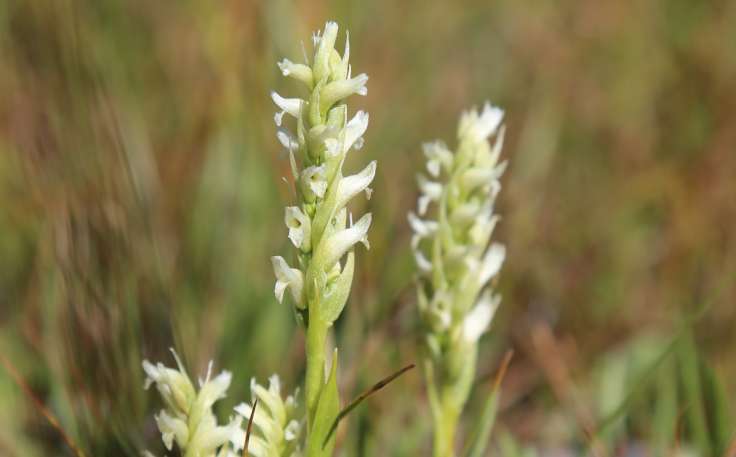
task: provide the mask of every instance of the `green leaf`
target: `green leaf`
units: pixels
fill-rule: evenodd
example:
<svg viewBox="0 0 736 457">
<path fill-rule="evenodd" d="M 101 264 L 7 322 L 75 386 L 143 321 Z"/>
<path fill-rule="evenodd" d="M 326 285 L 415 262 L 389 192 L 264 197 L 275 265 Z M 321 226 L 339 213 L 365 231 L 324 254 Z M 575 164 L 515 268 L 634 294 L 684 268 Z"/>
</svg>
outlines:
<svg viewBox="0 0 736 457">
<path fill-rule="evenodd" d="M 631 385 L 631 389 L 617 408 L 601 420 L 596 431 L 596 438 L 605 433 L 607 429 L 617 423 L 619 419 L 624 416 L 633 400 L 657 379 L 656 373 L 665 360 L 674 352 L 681 336 L 679 333 L 670 341 L 664 349 L 651 363 L 647 368 L 642 370 Z"/>
<path fill-rule="evenodd" d="M 338 353 L 336 348 L 333 354 L 333 360 L 329 378 L 322 388 L 319 397 L 312 428 L 309 432 L 308 440 L 306 448 L 306 457 L 329 457 L 332 455 L 335 443 L 335 435 L 330 436 L 330 431 L 334 418 L 339 414 L 339 397 L 336 378 L 337 376 Z"/>
<path fill-rule="evenodd" d="M 678 357 L 680 363 L 681 375 L 683 383 L 687 410 L 686 416 L 694 443 L 699 448 L 701 455 L 714 455 L 710 443 L 708 435 L 708 428 L 705 418 L 705 409 L 703 403 L 701 381 L 700 382 L 699 362 L 696 348 L 691 331 L 688 331 L 679 344 Z"/>
<path fill-rule="evenodd" d="M 504 376 L 512 355 L 512 351 L 508 351 L 505 356 L 500 367 L 492 388 L 485 402 L 480 416 L 468 440 L 468 444 L 463 452 L 462 456 L 469 457 L 482 457 L 487 446 L 492 429 L 494 425 L 498 409 L 498 405 L 500 396 L 500 386 Z"/>
<path fill-rule="evenodd" d="M 678 385 L 677 367 L 673 360 L 667 360 L 660 368 L 660 370 L 654 391 L 655 399 L 654 413 L 652 419 L 652 443 L 655 454 L 663 456 L 669 454 L 672 446 L 676 441 L 676 435 L 678 427 L 677 423 L 679 414 L 678 409 L 678 397 L 677 393 Z"/>
<path fill-rule="evenodd" d="M 322 315 L 325 321 L 331 324 L 338 318 L 342 311 L 350 294 L 354 271 L 354 251 L 349 251 L 345 266 L 329 292 L 325 296 L 323 300 L 323 308 Z"/>
<path fill-rule="evenodd" d="M 715 455 L 725 455 L 731 439 L 731 434 L 734 429 L 728 407 L 729 403 L 729 399 L 722 383 L 712 368 L 704 364 L 701 364 L 705 400 L 708 413 L 708 422 L 711 426 L 711 439 L 713 444 Z"/>
</svg>

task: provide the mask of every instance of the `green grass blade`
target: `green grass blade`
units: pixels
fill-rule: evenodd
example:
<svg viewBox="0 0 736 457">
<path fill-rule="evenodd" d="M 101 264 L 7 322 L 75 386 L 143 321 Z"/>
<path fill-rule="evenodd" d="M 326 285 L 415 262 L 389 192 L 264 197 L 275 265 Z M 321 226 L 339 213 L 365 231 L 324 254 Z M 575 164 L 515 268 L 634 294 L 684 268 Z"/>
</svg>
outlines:
<svg viewBox="0 0 736 457">
<path fill-rule="evenodd" d="M 485 402 L 480 416 L 468 440 L 468 444 L 462 454 L 465 457 L 482 457 L 488 444 L 489 438 L 494 425 L 498 409 L 500 394 L 500 386 L 514 351 L 508 351 L 505 355 L 498 372 L 491 390 Z"/>
</svg>

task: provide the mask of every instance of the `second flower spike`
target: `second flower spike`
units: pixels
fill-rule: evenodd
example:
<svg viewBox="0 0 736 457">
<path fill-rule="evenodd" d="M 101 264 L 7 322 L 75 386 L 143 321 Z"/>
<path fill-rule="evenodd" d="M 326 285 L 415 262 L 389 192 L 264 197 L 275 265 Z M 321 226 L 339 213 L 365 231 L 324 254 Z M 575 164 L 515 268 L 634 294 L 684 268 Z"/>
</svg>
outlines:
<svg viewBox="0 0 736 457">
<path fill-rule="evenodd" d="M 458 130 L 459 143 L 454 153 L 440 140 L 425 144 L 423 148 L 428 176 L 419 173 L 417 180 L 420 191 L 416 213 L 409 213 L 408 220 L 413 231 L 412 244 L 418 272 L 417 295 L 425 352 L 425 368 L 434 422 L 434 456 L 439 457 L 453 457 L 453 441 L 460 414 L 467 400 L 474 377 L 477 354 L 477 341 L 489 326 L 500 300 L 489 283 L 499 272 L 505 257 L 504 245 L 489 242 L 498 218 L 494 213 L 495 199 L 501 187 L 500 180 L 507 163 L 498 161 L 505 133 L 501 124 L 503 112 L 487 103 L 480 112 L 474 109 L 462 115 Z"/>
</svg>

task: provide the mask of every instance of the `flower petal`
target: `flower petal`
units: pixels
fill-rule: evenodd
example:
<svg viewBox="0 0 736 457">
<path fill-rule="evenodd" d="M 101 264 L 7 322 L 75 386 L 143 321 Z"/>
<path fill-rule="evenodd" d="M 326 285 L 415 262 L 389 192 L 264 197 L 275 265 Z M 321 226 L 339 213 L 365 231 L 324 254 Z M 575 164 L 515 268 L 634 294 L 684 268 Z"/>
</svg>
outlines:
<svg viewBox="0 0 736 457">
<path fill-rule="evenodd" d="M 369 212 L 363 216 L 359 221 L 350 227 L 336 232 L 328 236 L 327 239 L 322 240 L 316 250 L 313 260 L 319 267 L 323 271 L 329 271 L 342 256 L 358 242 L 362 242 L 368 248 L 367 232 L 371 223 L 372 217 Z"/>
<path fill-rule="evenodd" d="M 272 259 L 272 263 L 277 280 L 275 286 L 274 290 L 276 297 L 281 304 L 284 292 L 288 287 L 297 308 L 303 308 L 302 296 L 303 284 L 303 274 L 300 270 L 290 267 L 282 257 L 275 255 Z"/>
</svg>

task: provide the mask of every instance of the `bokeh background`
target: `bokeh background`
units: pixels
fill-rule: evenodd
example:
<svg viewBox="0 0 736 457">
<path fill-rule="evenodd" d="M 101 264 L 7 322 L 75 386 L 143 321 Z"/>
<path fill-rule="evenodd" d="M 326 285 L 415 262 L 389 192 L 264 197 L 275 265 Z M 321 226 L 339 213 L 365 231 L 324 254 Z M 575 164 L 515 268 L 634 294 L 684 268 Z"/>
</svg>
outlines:
<svg viewBox="0 0 736 457">
<path fill-rule="evenodd" d="M 91 456 L 137 455 L 140 449 L 163 450 L 152 418 L 159 400 L 143 389 L 142 357 L 174 363 L 166 348 L 176 346 L 193 376 L 203 373 L 209 360 L 234 372 L 234 383 L 218 411 L 224 419 L 234 404 L 249 399 L 249 380 L 278 372 L 289 389 L 299 385 L 304 368 L 302 335 L 289 308 L 275 302 L 269 256 L 289 252 L 282 210 L 292 199 L 282 179 L 289 166 L 276 139 L 270 90 L 295 94 L 298 85 L 281 77 L 275 63 L 283 57 L 298 60 L 312 33 L 331 18 L 350 30 L 352 69 L 370 74 L 368 97 L 352 97 L 349 109 L 371 112 L 365 147 L 346 166 L 351 171 L 375 158 L 379 164 L 373 199 L 354 209 L 374 212 L 370 251 L 359 250 L 353 293 L 334 335 L 341 349 L 340 389 L 346 400 L 407 363 L 417 362 L 412 262 L 406 213 L 416 204 L 415 173 L 422 167 L 421 142 L 441 137 L 453 146 L 459 112 L 488 99 L 506 109 L 508 169 L 500 196 L 498 240 L 507 244 L 509 254 L 498 284 L 504 299 L 491 331 L 482 341 L 477 388 L 463 421 L 469 428 L 505 351 L 514 349 L 491 447 L 493 455 L 609 455 L 725 455 L 734 441 L 733 415 L 736 387 L 736 2 L 683 0 L 554 2 L 484 1 L 283 1 L 6 0 L 0 3 L 0 354 L 0 456 L 73 455 L 43 411 L 53 414 L 72 441 Z M 428 456 L 431 425 L 419 371 L 403 376 L 353 412 L 338 434 L 340 456 Z"/>
</svg>

